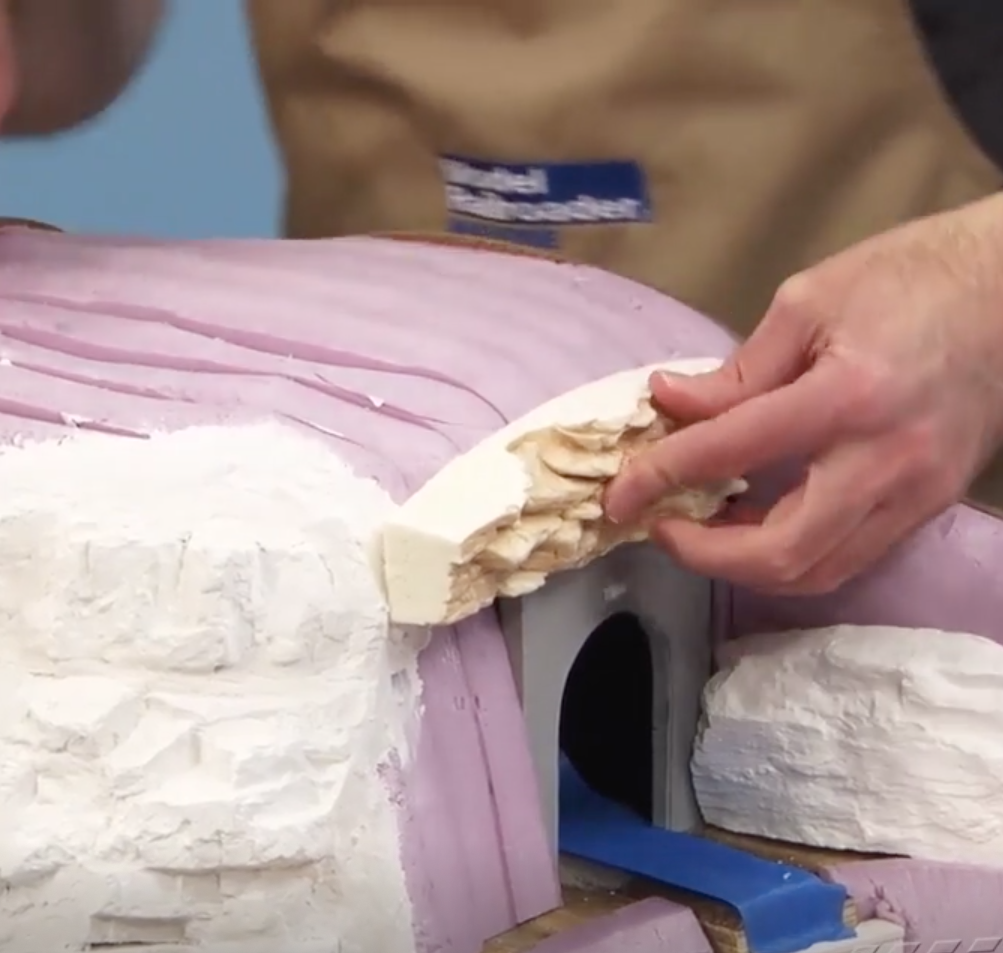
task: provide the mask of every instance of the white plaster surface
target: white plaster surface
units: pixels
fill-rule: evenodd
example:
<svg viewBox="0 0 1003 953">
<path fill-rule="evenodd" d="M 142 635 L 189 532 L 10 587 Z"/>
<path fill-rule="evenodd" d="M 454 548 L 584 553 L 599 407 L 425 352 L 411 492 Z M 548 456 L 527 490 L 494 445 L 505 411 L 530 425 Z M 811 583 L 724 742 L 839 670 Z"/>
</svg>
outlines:
<svg viewBox="0 0 1003 953">
<path fill-rule="evenodd" d="M 1003 867 L 1003 647 L 984 638 L 958 631 L 848 626 L 751 637 L 730 646 L 735 656 L 704 688 L 704 723 L 691 761 L 695 791 L 706 821 L 727 829 L 809 845 Z"/>
<path fill-rule="evenodd" d="M 396 812 L 383 768 L 390 759 L 407 759 L 407 731 L 417 705 L 416 645 L 410 635 L 390 630 L 370 547 L 393 504 L 375 484 L 352 475 L 328 445 L 276 424 L 197 428 L 140 440 L 94 435 L 0 450 L 0 878 L 0 952 L 58 953 L 100 944 L 142 945 L 142 949 L 370 953 L 412 953 L 411 914 L 400 857 Z"/>
</svg>

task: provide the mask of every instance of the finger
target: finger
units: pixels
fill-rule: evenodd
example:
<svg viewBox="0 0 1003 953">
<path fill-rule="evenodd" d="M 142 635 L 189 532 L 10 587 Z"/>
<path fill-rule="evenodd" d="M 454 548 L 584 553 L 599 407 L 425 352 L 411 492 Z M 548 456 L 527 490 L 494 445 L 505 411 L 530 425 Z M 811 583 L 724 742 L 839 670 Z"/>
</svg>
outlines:
<svg viewBox="0 0 1003 953">
<path fill-rule="evenodd" d="M 790 458 L 808 456 L 837 439 L 843 424 L 843 371 L 836 362 L 822 361 L 795 382 L 742 404 L 710 420 L 697 423 L 668 435 L 631 459 L 609 485 L 605 495 L 606 517 L 617 524 L 635 522 L 647 508 L 672 490 L 736 478 Z"/>
<path fill-rule="evenodd" d="M 670 418 L 684 423 L 715 416 L 742 402 L 793 382 L 810 366 L 812 348 L 817 336 L 817 329 L 807 308 L 798 305 L 796 296 L 786 292 L 779 294 L 751 336 L 715 371 L 697 375 L 686 375 L 660 371 L 652 375 L 650 385 L 654 402 Z"/>
<path fill-rule="evenodd" d="M 790 521 L 794 512 L 803 505 L 804 487 L 799 487 L 778 501 L 764 520 L 703 524 L 677 519 L 667 519 L 655 524 L 650 535 L 652 540 L 685 567 L 703 576 L 720 579 L 755 590 L 775 594 L 793 589 L 804 574 L 841 544 L 864 517 L 866 513 L 833 515 L 811 546 L 796 547 L 795 543 L 785 538 L 786 521 Z"/>
<path fill-rule="evenodd" d="M 918 508 L 910 498 L 902 497 L 875 508 L 848 537 L 791 586 L 777 588 L 776 595 L 820 595 L 833 592 L 885 558 L 910 534 L 934 516 L 936 512 Z"/>
<path fill-rule="evenodd" d="M 663 520 L 652 530 L 652 538 L 690 569 L 700 574 L 767 591 L 790 590 L 855 532 L 879 503 L 886 501 L 901 475 L 883 467 L 863 445 L 835 452 L 813 464 L 804 483 L 780 499 L 760 525 L 709 526 L 682 520 Z"/>
<path fill-rule="evenodd" d="M 724 509 L 713 517 L 709 522 L 715 525 L 759 525 L 766 517 L 768 510 L 762 507 L 748 504 L 741 500 L 727 503 Z"/>
</svg>

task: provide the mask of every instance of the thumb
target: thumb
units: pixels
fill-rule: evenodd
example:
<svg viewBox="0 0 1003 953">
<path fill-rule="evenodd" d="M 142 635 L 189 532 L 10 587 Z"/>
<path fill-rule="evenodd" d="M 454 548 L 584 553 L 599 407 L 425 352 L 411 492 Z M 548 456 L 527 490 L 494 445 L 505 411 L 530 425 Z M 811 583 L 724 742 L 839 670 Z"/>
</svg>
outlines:
<svg viewBox="0 0 1003 953">
<path fill-rule="evenodd" d="M 748 400 L 794 382 L 810 365 L 810 346 L 814 336 L 811 324 L 801 312 L 788 307 L 783 296 L 778 296 L 752 335 L 733 352 L 717 370 L 695 375 L 688 375 L 662 371 L 654 372 L 649 382 L 653 402 L 669 418 L 684 424 L 715 417 Z"/>
</svg>

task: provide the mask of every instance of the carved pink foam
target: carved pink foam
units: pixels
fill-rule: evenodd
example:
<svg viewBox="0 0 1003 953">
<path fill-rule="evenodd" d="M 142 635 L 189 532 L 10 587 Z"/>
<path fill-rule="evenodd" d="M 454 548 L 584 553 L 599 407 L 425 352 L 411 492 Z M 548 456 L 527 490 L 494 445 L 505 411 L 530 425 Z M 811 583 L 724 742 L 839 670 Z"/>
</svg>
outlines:
<svg viewBox="0 0 1003 953">
<path fill-rule="evenodd" d="M 0 242 L 0 440 L 65 435 L 67 424 L 140 437 L 152 430 L 270 415 L 323 435 L 362 473 L 376 478 L 400 500 L 455 455 L 515 417 L 567 389 L 616 371 L 661 359 L 725 354 L 731 341 L 720 328 L 659 294 L 599 271 L 480 251 L 367 239 L 312 242 L 127 242 L 8 231 Z M 415 764 L 400 775 L 403 851 L 421 951 L 476 953 L 484 940 L 559 904 L 559 888 L 542 821 L 521 711 L 497 620 L 490 610 L 456 627 L 438 630 L 420 662 L 425 688 Z"/>
<path fill-rule="evenodd" d="M 618 370 L 663 359 L 726 355 L 732 339 L 712 322 L 655 292 L 596 270 L 470 250 L 366 239 L 313 242 L 125 242 L 7 231 L 0 241 L 0 441 L 60 437 L 71 425 L 139 437 L 152 430 L 270 415 L 324 436 L 353 464 L 400 500 L 452 457 L 504 423 L 562 391 Z M 404 857 L 421 953 L 477 953 L 483 940 L 557 905 L 559 887 L 545 837 L 519 703 L 495 615 L 487 611 L 459 626 L 438 630 L 420 662 L 425 688 L 415 763 L 394 781 L 400 785 Z M 781 601 L 719 587 L 717 603 L 723 636 L 771 628 L 853 622 L 962 629 L 1003 641 L 1003 588 L 996 584 L 1003 537 L 1000 521 L 960 505 L 939 518 L 870 574 L 834 597 Z M 905 919 L 911 938 L 938 943 L 953 930 L 989 929 L 961 902 L 997 888 L 999 871 L 907 861 L 882 861 L 845 867 L 833 875 L 848 883 L 867 914 Z"/>
</svg>

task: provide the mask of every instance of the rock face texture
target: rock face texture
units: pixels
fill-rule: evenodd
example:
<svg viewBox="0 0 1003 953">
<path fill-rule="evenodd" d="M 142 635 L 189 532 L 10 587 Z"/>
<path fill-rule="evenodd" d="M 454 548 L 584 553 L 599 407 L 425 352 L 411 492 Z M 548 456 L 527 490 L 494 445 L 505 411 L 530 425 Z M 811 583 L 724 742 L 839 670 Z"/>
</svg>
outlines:
<svg viewBox="0 0 1003 953">
<path fill-rule="evenodd" d="M 368 649 L 350 620 L 355 611 L 335 584 L 330 616 L 315 627 L 313 649 L 298 662 L 292 641 L 266 639 L 265 632 L 294 633 L 304 620 L 278 618 L 303 606 L 301 587 L 312 571 L 307 561 L 294 571 L 254 564 L 255 576 L 238 573 L 194 594 L 217 608 L 228 601 L 238 632 L 267 585 L 291 585 L 268 603 L 275 612 L 252 651 L 219 639 L 226 625 L 205 630 L 216 654 L 166 648 L 197 645 L 190 616 L 155 639 L 143 628 L 110 664 L 84 642 L 75 659 L 28 652 L 11 671 L 32 688 L 33 734 L 22 751 L 39 762 L 32 776 L 8 750 L 8 781 L 0 785 L 0 843 L 27 848 L 32 831 L 62 832 L 52 853 L 0 857 L 5 878 L 0 949 L 20 953 L 77 949 L 93 943 L 165 943 L 172 949 L 304 950 L 324 923 L 346 952 L 379 949 L 477 953 L 485 940 L 558 904 L 558 889 L 516 690 L 497 618 L 490 610 L 422 634 L 402 631 Z M 14 448 L 78 434 L 109 441 L 152 441 L 185 429 L 267 424 L 319 448 L 327 466 L 350 467 L 353 480 L 374 480 L 388 507 L 404 500 L 450 461 L 551 399 L 597 379 L 662 359 L 722 356 L 731 342 L 716 326 L 654 292 L 594 270 L 505 255 L 393 241 L 129 243 L 11 230 L 0 237 L 0 440 Z M 291 783 L 305 759 L 332 780 L 340 769 L 329 724 L 376 732 L 366 747 L 350 744 L 338 802 L 345 808 L 375 774 L 356 759 L 381 747 L 379 776 L 394 825 L 389 849 L 377 814 L 324 828 L 338 843 L 311 836 L 293 853 L 262 787 L 291 772 L 282 804 L 305 824 L 330 804 Z M 111 857 L 112 881 L 95 881 L 80 844 L 92 833 L 113 845 L 116 813 L 129 810 L 148 827 L 147 846 L 122 843 Z M 109 597 L 142 574 L 136 560 L 110 560 L 111 549 L 89 554 L 105 576 L 92 592 L 93 611 L 125 611 Z M 39 575 L 32 618 L 5 618 L 7 659 L 22 627 L 51 635 L 57 628 Z M 293 486 L 325 473 L 275 438 L 270 463 Z M 59 765 L 87 753 L 124 799 L 111 811 L 85 773 L 66 773 Z M 132 782 L 145 758 L 172 778 L 151 800 Z M 230 528 L 229 547 L 260 532 L 250 499 L 233 491 L 249 508 Z M 385 722 L 362 702 L 334 711 L 337 700 L 379 697 L 400 710 Z M 331 480 L 323 512 L 334 517 L 358 503 Z M 160 512 L 198 531 L 199 514 L 181 518 L 163 495 L 147 507 L 150 521 Z M 190 770 L 221 774 L 212 797 L 184 782 Z M 226 719 L 207 716 L 204 693 L 232 694 Z M 48 700 L 54 691 L 80 701 L 69 722 Z M 70 790 L 81 809 L 45 829 L 43 814 L 64 810 Z M 126 463 L 101 499 L 130 492 Z M 283 504 L 303 522 L 311 510 L 290 490 Z M 320 732 L 317 744 L 298 754 L 288 745 L 312 737 L 307 722 Z M 33 799 L 38 822 L 24 827 L 20 804 Z M 322 680 L 343 681 L 348 695 L 324 693 Z M 45 539 L 60 540 L 57 524 L 40 520 Z M 402 878 L 403 901 L 386 889 L 394 875 Z M 128 742 L 133 725 L 144 724 L 142 746 Z M 406 674 L 419 646 L 427 640 L 416 674 Z M 389 864 L 376 879 L 363 877 L 372 863 Z M 347 642 L 330 636 L 343 622 L 352 633 Z M 3 605 L 16 614 L 12 577 Z M 215 822 L 230 826 L 225 846 L 217 837 Z M 110 640 L 112 630 L 92 621 L 92 631 Z M 391 932 L 384 936 L 365 932 L 380 922 Z M 177 540 L 158 551 L 165 566 Z M 159 583 L 162 596 L 176 583 L 168 575 Z M 355 902 L 342 893 L 356 877 Z M 332 866 L 318 879 L 310 864 Z M 191 828 L 196 813 L 209 827 Z"/>
<path fill-rule="evenodd" d="M 78 950 L 100 945 L 225 947 L 272 943 L 293 952 L 314 949 L 334 932 L 348 949 L 413 950 L 411 906 L 400 858 L 397 811 L 380 775 L 390 757 L 409 757 L 406 735 L 418 692 L 417 650 L 392 638 L 367 545 L 394 504 L 374 481 L 357 478 L 321 439 L 267 421 L 258 425 L 195 427 L 136 440 L 90 432 L 0 450 L 0 619 L 0 703 L 2 924 L 0 950 Z"/>
<path fill-rule="evenodd" d="M 445 466 L 393 516 L 384 531 L 382 547 L 391 617 L 402 624 L 446 624 L 468 617 L 500 596 L 521 597 L 539 589 L 553 572 L 584 566 L 621 544 L 645 539 L 652 520 L 675 514 L 698 520 L 708 519 L 720 510 L 727 498 L 746 489 L 739 479 L 708 487 L 680 488 L 659 501 L 636 526 L 617 526 L 604 520 L 601 496 L 606 485 L 629 458 L 672 431 L 673 425 L 651 406 L 648 376 L 661 366 L 682 373 L 698 373 L 718 366 L 718 361 L 682 361 L 644 367 L 589 383 L 534 409 Z"/>
<path fill-rule="evenodd" d="M 3 750 L 0 792 L 1 952 L 42 953 L 108 943 L 143 944 L 146 950 L 314 951 L 310 930 L 325 928 L 349 952 L 477 953 L 485 940 L 556 905 L 559 894 L 519 701 L 497 616 L 490 609 L 422 633 L 399 628 L 368 645 L 358 625 L 333 636 L 358 613 L 351 606 L 337 618 L 289 618 L 313 569 L 250 562 L 224 586 L 194 588 L 203 607 L 229 607 L 236 625 L 193 623 L 191 613 L 155 638 L 136 602 L 135 634 L 101 622 L 121 618 L 128 603 L 110 599 L 143 574 L 123 546 L 58 548 L 71 537 L 34 502 L 5 517 L 3 538 L 24 557 L 0 572 Z M 82 434 L 105 441 L 159 440 L 161 435 L 272 426 L 271 461 L 288 484 L 348 467 L 347 488 L 365 481 L 388 514 L 453 461 L 546 403 L 590 382 L 659 361 L 724 357 L 733 341 L 713 323 L 656 293 L 592 269 L 482 251 L 389 241 L 130 243 L 13 231 L 0 234 L 0 439 L 12 449 Z M 1003 544 L 999 519 L 956 506 L 839 598 L 782 601 L 720 588 L 720 635 L 847 623 L 937 628 L 1003 640 L 1003 589 L 996 584 Z M 875 915 L 904 922 L 907 938 L 930 944 L 961 936 L 972 950 L 994 925 L 997 873 L 956 863 L 888 860 L 833 871 Z M 534 436 L 520 452 L 540 464 L 539 483 L 583 479 L 595 493 L 593 436 L 566 427 L 558 453 Z M 573 550 L 546 514 L 493 547 L 491 567 Z M 206 575 L 156 576 L 178 553 L 176 532 L 185 521 L 162 494 L 150 500 L 144 515 L 174 514 L 170 543 L 147 553 L 153 595 Z M 76 630 L 59 622 L 69 572 L 89 579 L 92 615 Z M 245 508 L 226 530 L 230 548 L 263 532 L 247 485 L 233 496 Z M 268 549 L 280 548 L 280 524 L 305 534 L 310 512 L 293 498 L 282 502 L 297 518 L 270 521 Z M 361 791 L 375 814 L 354 808 L 355 826 L 315 826 L 327 808 L 346 808 Z M 332 479 L 320 511 L 366 534 L 344 516 L 354 499 Z M 116 811 L 145 827 L 146 842 L 115 838 Z M 378 758 L 383 802 L 360 779 L 374 774 L 348 751 Z M 298 467 L 290 435 L 320 451 L 325 463 Z M 212 794 L 179 781 L 192 770 L 220 776 Z M 98 499 L 131 494 L 126 463 Z M 250 626 L 245 611 L 264 595 L 276 614 Z M 331 724 L 363 732 L 344 749 L 335 744 Z M 592 497 L 557 507 L 586 523 Z M 262 791 L 282 778 L 282 818 Z M 329 787 L 296 788 L 305 764 Z M 290 817 L 303 829 L 332 834 L 289 841 Z M 82 862 L 99 841 L 111 868 Z M 373 697 L 395 710 L 392 720 L 374 719 Z M 31 558 L 59 568 L 62 575 L 29 572 Z M 387 883 L 399 876 L 399 903 L 388 903 Z M 377 921 L 407 933 L 366 934 Z M 376 860 L 387 865 L 376 879 L 361 877 Z M 993 694 L 973 676 L 973 698 Z M 115 788 L 119 801 L 110 809 L 102 792 Z M 196 813 L 209 827 L 191 828 Z"/>
<path fill-rule="evenodd" d="M 985 638 L 963 633 L 886 627 L 838 626 L 830 628 L 747 638 L 737 643 L 737 660 L 713 677 L 704 690 L 704 721 L 692 762 L 694 784 L 705 819 L 725 828 L 814 846 L 942 860 L 1003 864 L 1003 795 L 998 780 L 1003 774 L 1003 647 Z"/>
</svg>

